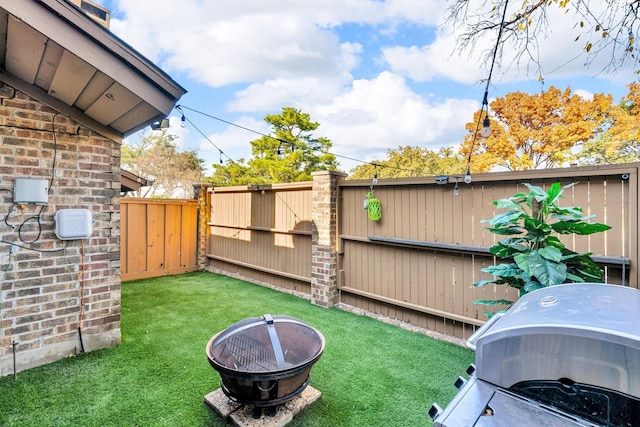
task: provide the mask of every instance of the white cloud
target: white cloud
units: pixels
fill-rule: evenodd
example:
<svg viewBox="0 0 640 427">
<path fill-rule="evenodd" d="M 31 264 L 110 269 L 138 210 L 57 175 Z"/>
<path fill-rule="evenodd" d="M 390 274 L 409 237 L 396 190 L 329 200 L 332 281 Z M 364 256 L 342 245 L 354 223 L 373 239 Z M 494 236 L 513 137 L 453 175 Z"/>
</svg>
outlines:
<svg viewBox="0 0 640 427">
<path fill-rule="evenodd" d="M 357 23 L 363 25 L 395 25 L 397 21 L 434 25 L 435 10 L 442 10 L 442 1 L 413 2 L 406 0 L 392 0 L 385 2 L 366 0 L 329 0 L 309 2 L 288 0 L 262 2 L 248 1 L 216 1 L 176 0 L 159 3 L 155 0 L 137 0 L 133 1 L 119 1 L 119 9 L 125 14 L 123 19 L 112 18 L 112 30 L 169 72 L 182 72 L 194 79 L 214 87 L 237 83 L 261 82 L 266 80 L 316 77 L 321 78 L 348 73 L 358 62 L 358 56 L 361 52 L 358 46 L 340 41 L 333 29 L 344 23 Z"/>
<path fill-rule="evenodd" d="M 330 103 L 313 107 L 310 111 L 312 117 L 321 124 L 318 133 L 332 140 L 334 153 L 363 160 L 385 159 L 387 149 L 396 148 L 401 145 L 416 145 L 433 149 L 460 143 L 465 131 L 463 127 L 479 106 L 478 101 L 458 99 L 426 99 L 415 94 L 407 85 L 403 78 L 390 72 L 384 72 L 372 80 L 355 80 L 351 89 L 334 98 Z M 346 161 L 340 160 L 344 167 Z"/>
<path fill-rule="evenodd" d="M 477 64 L 482 64 L 481 53 L 490 48 L 489 46 L 477 46 L 477 50 L 473 57 L 464 56 L 455 51 L 455 38 L 451 33 L 438 32 L 437 37 L 433 43 L 421 47 L 415 46 L 404 47 L 400 46 L 382 48 L 382 61 L 390 66 L 391 70 L 419 82 L 430 81 L 440 79 L 449 79 L 460 83 L 471 84 L 476 83 L 486 77 L 485 66 Z"/>
</svg>

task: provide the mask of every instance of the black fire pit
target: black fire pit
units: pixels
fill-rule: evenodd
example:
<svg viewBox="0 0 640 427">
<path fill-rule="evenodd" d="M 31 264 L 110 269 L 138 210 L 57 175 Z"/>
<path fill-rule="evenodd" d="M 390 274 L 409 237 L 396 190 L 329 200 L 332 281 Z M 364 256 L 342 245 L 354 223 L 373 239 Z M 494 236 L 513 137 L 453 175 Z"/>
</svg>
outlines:
<svg viewBox="0 0 640 427">
<path fill-rule="evenodd" d="M 272 408 L 285 402 L 302 393 L 308 384 L 311 367 L 317 362 L 323 353 L 325 342 L 323 335 L 319 331 L 299 320 L 288 316 L 266 314 L 262 317 L 248 318 L 240 321 L 213 336 L 206 346 L 206 351 L 210 365 L 220 374 L 222 390 L 227 397 L 236 402 L 260 408 Z"/>
</svg>

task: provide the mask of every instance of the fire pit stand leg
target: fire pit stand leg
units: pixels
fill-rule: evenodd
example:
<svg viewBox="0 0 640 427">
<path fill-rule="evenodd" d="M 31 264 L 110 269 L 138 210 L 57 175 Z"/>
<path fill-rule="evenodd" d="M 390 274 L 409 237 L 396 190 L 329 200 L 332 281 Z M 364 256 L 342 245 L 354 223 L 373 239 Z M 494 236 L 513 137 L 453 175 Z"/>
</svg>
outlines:
<svg viewBox="0 0 640 427">
<path fill-rule="evenodd" d="M 253 411 L 253 417 L 254 419 L 258 419 L 262 417 L 262 407 L 254 406 Z"/>
</svg>

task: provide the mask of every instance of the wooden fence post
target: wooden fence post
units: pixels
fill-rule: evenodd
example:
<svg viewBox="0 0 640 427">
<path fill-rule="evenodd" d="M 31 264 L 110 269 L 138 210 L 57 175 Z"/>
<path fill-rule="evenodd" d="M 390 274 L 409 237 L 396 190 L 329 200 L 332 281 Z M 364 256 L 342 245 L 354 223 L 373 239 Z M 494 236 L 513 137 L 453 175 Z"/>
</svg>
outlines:
<svg viewBox="0 0 640 427">
<path fill-rule="evenodd" d="M 336 227 L 337 215 L 337 182 L 348 175 L 342 173 L 326 171 L 312 172 L 313 180 L 312 201 L 313 205 L 312 212 L 312 258 L 311 281 L 311 302 L 316 305 L 322 306 L 327 308 L 332 307 L 338 303 L 338 289 L 337 276 L 338 268 L 337 245 L 337 231 Z"/>
</svg>

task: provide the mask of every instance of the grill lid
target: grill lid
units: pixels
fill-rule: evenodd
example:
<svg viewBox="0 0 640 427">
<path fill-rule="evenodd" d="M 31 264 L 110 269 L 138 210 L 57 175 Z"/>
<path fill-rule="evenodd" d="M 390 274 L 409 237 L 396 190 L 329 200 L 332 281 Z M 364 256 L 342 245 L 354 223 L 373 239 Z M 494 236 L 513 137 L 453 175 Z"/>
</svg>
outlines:
<svg viewBox="0 0 640 427">
<path fill-rule="evenodd" d="M 503 316 L 495 316 L 474 334 L 469 340 L 469 346 L 476 351 L 476 377 L 507 389 L 520 382 L 568 379 L 575 383 L 596 385 L 640 398 L 640 306 L 640 291 L 628 287 L 590 283 L 556 285 L 524 295 Z"/>
</svg>

